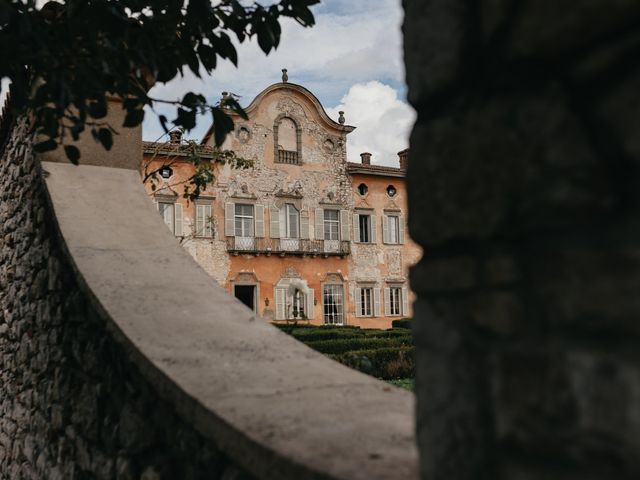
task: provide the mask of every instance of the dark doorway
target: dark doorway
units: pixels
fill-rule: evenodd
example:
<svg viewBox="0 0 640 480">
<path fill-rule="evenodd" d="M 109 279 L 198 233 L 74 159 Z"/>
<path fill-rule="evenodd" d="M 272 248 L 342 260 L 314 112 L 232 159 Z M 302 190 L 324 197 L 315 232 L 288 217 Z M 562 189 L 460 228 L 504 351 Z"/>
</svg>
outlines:
<svg viewBox="0 0 640 480">
<path fill-rule="evenodd" d="M 255 311 L 254 305 L 255 301 L 255 285 L 236 285 L 234 289 L 234 293 L 235 297 L 239 299 L 243 303 L 248 306 L 251 310 Z"/>
</svg>

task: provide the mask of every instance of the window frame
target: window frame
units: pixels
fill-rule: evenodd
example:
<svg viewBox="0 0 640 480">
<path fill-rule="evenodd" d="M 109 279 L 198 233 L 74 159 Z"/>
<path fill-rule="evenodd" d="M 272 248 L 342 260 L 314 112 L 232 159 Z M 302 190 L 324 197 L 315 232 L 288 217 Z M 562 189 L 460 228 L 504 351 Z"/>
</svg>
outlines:
<svg viewBox="0 0 640 480">
<path fill-rule="evenodd" d="M 300 212 L 293 203 L 285 203 L 284 207 L 285 227 L 285 239 L 301 239 L 301 234 L 300 227 L 301 221 L 300 216 Z M 294 217 L 296 218 L 296 223 L 295 227 L 296 229 L 296 236 L 292 235 L 291 228 L 291 210 L 295 211 Z"/>
<path fill-rule="evenodd" d="M 211 201 L 205 201 L 197 200 L 194 205 L 195 214 L 194 231 L 194 236 L 200 238 L 214 238 L 213 213 L 213 206 Z M 209 213 L 208 218 L 206 214 L 202 220 L 203 227 L 203 231 L 201 233 L 198 229 L 201 208 L 208 209 Z M 209 231 L 207 235 L 207 227 Z"/>
<path fill-rule="evenodd" d="M 394 285 L 388 287 L 389 289 L 389 316 L 398 317 L 403 315 L 403 287 Z"/>
<path fill-rule="evenodd" d="M 387 244 L 394 245 L 400 244 L 400 215 L 393 213 L 386 213 L 385 216 L 387 235 Z M 395 226 L 392 230 L 391 225 Z M 392 233 L 394 234 L 394 238 L 392 238 Z"/>
<path fill-rule="evenodd" d="M 322 305 L 323 325 L 336 325 L 341 326 L 346 324 L 344 285 L 341 283 L 324 283 L 322 286 Z M 328 298 L 334 300 L 338 297 L 339 302 L 332 301 L 331 303 L 326 302 Z M 335 307 L 335 312 L 328 312 L 328 308 Z M 328 296 L 327 294 L 327 289 L 331 290 Z M 338 296 L 336 296 L 336 292 L 340 292 Z M 327 320 L 331 317 L 331 321 Z"/>
<path fill-rule="evenodd" d="M 341 237 L 340 232 L 341 227 L 340 220 L 340 209 L 323 209 L 323 239 L 326 241 L 340 241 Z M 336 216 L 335 220 L 326 218 L 329 212 L 333 212 Z M 335 227 L 336 238 L 332 238 L 333 229 L 332 228 L 334 225 Z M 329 227 L 329 230 L 326 228 Z M 329 236 L 326 234 L 329 233 Z"/>
<path fill-rule="evenodd" d="M 372 243 L 371 220 L 372 214 L 368 213 L 357 213 L 358 217 L 358 221 L 359 233 L 358 243 L 370 244 Z M 363 229 L 363 218 L 366 218 L 366 228 Z M 363 240 L 363 232 L 366 233 L 366 238 L 367 239 Z"/>
<path fill-rule="evenodd" d="M 247 238 L 255 238 L 255 205 L 251 204 L 235 203 L 234 206 L 234 234 L 236 237 Z M 241 209 L 245 207 L 249 207 L 251 213 L 250 215 L 238 213 L 239 208 Z M 243 235 L 246 226 L 245 223 L 249 224 L 250 235 Z M 241 227 L 239 234 L 238 223 L 239 218 Z"/>
<path fill-rule="evenodd" d="M 374 287 L 370 286 L 363 286 L 359 287 L 360 293 L 360 298 L 356 300 L 360 303 L 360 317 L 374 317 Z"/>
</svg>

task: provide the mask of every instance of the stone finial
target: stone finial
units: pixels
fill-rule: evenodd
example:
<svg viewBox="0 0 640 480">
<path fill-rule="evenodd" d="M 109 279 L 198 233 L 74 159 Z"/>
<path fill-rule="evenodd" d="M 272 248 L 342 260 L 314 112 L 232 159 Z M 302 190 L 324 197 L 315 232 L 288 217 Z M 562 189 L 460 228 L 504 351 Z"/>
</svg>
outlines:
<svg viewBox="0 0 640 480">
<path fill-rule="evenodd" d="M 371 158 L 372 154 L 368 152 L 364 152 L 360 154 L 361 158 L 361 163 L 364 165 L 370 165 L 371 163 Z"/>
<path fill-rule="evenodd" d="M 344 111 L 339 111 L 339 115 L 338 122 L 343 125 L 345 122 Z"/>
<path fill-rule="evenodd" d="M 179 130 L 174 130 L 169 133 L 170 139 L 170 143 L 173 144 L 180 144 L 181 142 L 182 132 Z"/>
<path fill-rule="evenodd" d="M 399 162 L 399 167 L 402 169 L 406 170 L 407 168 L 409 150 L 408 148 L 398 152 Z"/>
<path fill-rule="evenodd" d="M 282 82 L 285 83 L 289 80 L 288 79 L 287 69 L 285 68 L 286 69 L 282 69 Z"/>
</svg>

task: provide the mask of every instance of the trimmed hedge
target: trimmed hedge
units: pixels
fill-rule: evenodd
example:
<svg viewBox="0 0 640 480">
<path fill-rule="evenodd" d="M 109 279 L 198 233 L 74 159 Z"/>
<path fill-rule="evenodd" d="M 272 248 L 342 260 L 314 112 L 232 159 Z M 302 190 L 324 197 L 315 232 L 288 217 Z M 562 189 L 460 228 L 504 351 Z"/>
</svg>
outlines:
<svg viewBox="0 0 640 480">
<path fill-rule="evenodd" d="M 322 353 L 329 354 L 338 354 L 350 351 L 379 349 L 384 348 L 409 346 L 413 343 L 410 335 L 405 335 L 394 338 L 357 338 L 335 339 L 304 342 L 310 347 Z"/>
<path fill-rule="evenodd" d="M 406 347 L 385 348 L 344 353 L 339 355 L 330 355 L 330 357 L 345 365 L 358 370 L 369 375 L 385 380 L 404 378 L 413 378 L 415 373 L 415 366 L 414 357 L 415 347 L 411 346 L 404 346 Z"/>
<path fill-rule="evenodd" d="M 300 331 L 295 330 L 291 333 L 295 338 L 305 343 L 315 341 L 337 339 L 364 338 L 391 338 L 402 337 L 410 335 L 410 331 L 397 329 L 395 330 L 371 330 L 365 329 L 359 330 L 319 329 L 313 330 L 305 329 Z"/>
</svg>

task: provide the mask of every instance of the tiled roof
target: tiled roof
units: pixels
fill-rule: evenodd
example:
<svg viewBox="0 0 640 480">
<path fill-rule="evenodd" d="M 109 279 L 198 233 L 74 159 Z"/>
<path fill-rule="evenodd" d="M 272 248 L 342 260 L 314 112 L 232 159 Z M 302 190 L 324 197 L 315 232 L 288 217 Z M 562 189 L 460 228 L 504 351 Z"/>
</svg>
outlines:
<svg viewBox="0 0 640 480">
<path fill-rule="evenodd" d="M 179 144 L 168 142 L 157 142 L 143 141 L 143 152 L 146 154 L 154 154 L 164 156 L 188 156 L 192 147 L 193 146 L 185 143 Z M 213 158 L 214 148 L 208 145 L 204 145 L 196 144 L 195 146 L 199 154 L 205 158 Z"/>
<path fill-rule="evenodd" d="M 406 170 L 398 167 L 394 167 L 378 165 L 368 165 L 360 163 L 351 162 L 347 162 L 347 168 L 348 172 L 369 175 L 400 177 L 406 177 Z"/>
</svg>

